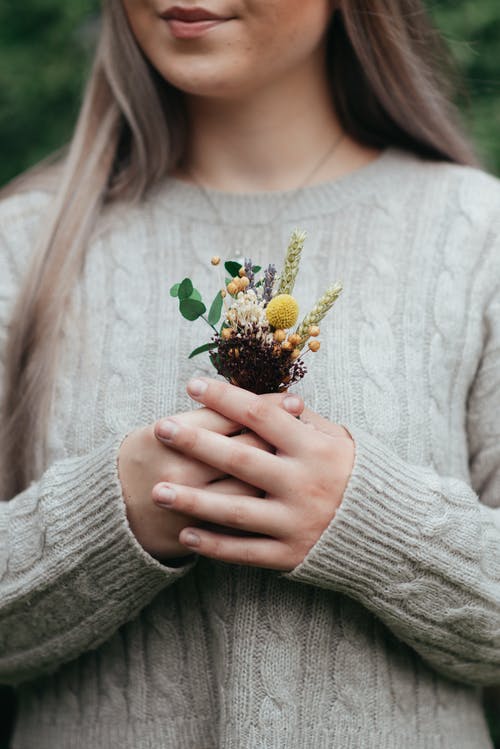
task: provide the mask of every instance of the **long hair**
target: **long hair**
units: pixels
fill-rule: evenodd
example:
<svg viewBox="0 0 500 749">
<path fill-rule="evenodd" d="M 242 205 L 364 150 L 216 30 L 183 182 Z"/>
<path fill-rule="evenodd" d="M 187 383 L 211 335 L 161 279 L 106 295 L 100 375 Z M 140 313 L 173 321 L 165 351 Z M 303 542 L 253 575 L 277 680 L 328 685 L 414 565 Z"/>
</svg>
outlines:
<svg viewBox="0 0 500 749">
<path fill-rule="evenodd" d="M 58 163 L 58 180 L 47 225 L 38 242 L 13 310 L 5 358 L 3 413 L 0 422 L 0 499 L 10 499 L 39 477 L 46 464 L 46 431 L 51 408 L 61 328 L 71 292 L 83 266 L 91 232 L 104 205 L 120 200 L 140 201 L 150 186 L 165 177 L 183 156 L 185 128 L 181 94 L 163 80 L 141 52 L 130 29 L 120 0 L 104 0 L 102 23 L 96 55 L 72 141 Z M 345 131 L 364 145 L 379 147 L 398 145 L 430 159 L 479 166 L 474 149 L 462 129 L 454 101 L 456 80 L 447 48 L 425 12 L 422 0 L 338 0 L 328 35 L 328 70 L 336 112 Z M 23 176 L 4 190 L 6 195 L 22 188 Z"/>
</svg>

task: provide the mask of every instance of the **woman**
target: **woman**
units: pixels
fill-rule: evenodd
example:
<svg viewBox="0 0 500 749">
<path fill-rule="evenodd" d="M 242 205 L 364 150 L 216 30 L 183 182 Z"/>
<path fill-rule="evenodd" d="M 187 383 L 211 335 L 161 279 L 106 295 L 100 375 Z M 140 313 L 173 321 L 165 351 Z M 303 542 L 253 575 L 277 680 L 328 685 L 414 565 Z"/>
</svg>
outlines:
<svg viewBox="0 0 500 749">
<path fill-rule="evenodd" d="M 439 46 L 419 0 L 209 0 L 203 5 L 165 0 L 108 0 L 96 61 L 71 148 L 53 172 L 54 190 L 39 188 L 32 176 L 13 186 L 1 206 L 1 314 L 4 409 L 2 448 L 2 569 L 0 682 L 16 686 L 19 703 L 13 747 L 132 747 L 210 749 L 225 747 L 454 747 L 491 747 L 481 704 L 482 687 L 500 681 L 500 332 L 498 180 L 481 171 L 456 119 L 435 60 Z M 328 280 L 343 279 L 345 292 L 322 329 L 323 347 L 294 395 L 259 396 L 211 378 L 208 363 L 186 357 L 204 333 L 179 321 L 168 287 L 189 274 L 207 296 L 217 282 L 209 272 L 211 255 L 279 263 L 294 225 L 309 232 L 296 293 L 306 307 Z"/>
</svg>

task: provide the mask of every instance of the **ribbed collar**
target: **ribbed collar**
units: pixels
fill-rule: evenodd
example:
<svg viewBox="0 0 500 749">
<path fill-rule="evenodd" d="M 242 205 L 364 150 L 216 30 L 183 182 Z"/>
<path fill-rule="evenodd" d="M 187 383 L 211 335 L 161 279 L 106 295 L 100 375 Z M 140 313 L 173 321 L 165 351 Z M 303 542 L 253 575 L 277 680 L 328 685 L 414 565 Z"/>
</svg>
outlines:
<svg viewBox="0 0 500 749">
<path fill-rule="evenodd" d="M 388 180 L 392 181 L 400 172 L 402 163 L 419 159 L 414 154 L 390 145 L 381 152 L 378 157 L 367 164 L 343 176 L 298 190 L 268 191 L 249 193 L 234 193 L 211 189 L 206 190 L 216 207 L 227 225 L 260 225 L 272 222 L 276 213 L 278 222 L 294 221 L 328 213 L 379 191 Z M 173 177 L 168 177 L 151 191 L 150 199 L 161 204 L 172 213 L 198 219 L 211 224 L 219 224 L 221 219 L 201 189 L 194 185 Z"/>
</svg>

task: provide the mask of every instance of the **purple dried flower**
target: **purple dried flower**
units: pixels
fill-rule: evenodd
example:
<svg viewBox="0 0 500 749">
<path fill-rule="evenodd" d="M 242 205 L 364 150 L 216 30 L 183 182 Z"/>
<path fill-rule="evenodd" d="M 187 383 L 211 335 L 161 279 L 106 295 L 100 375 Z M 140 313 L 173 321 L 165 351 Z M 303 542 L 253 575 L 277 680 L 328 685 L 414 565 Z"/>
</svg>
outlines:
<svg viewBox="0 0 500 749">
<path fill-rule="evenodd" d="M 270 264 L 265 271 L 264 281 L 263 298 L 267 304 L 271 299 L 273 286 L 276 273 L 276 269 L 274 265 Z"/>
<path fill-rule="evenodd" d="M 244 265 L 245 273 L 250 283 L 246 289 L 251 289 L 255 288 L 254 282 L 255 276 L 253 270 L 253 261 L 249 258 L 244 258 Z"/>
</svg>

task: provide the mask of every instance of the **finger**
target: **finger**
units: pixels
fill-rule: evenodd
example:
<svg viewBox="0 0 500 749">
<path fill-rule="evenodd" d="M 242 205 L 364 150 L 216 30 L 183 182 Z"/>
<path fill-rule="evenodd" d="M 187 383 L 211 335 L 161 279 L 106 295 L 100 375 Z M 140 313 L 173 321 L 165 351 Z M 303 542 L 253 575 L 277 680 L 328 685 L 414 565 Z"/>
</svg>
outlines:
<svg viewBox="0 0 500 749">
<path fill-rule="evenodd" d="M 205 489 L 209 492 L 231 495 L 263 497 L 264 493 L 259 489 L 250 484 L 241 481 L 232 477 L 212 481 L 205 486 Z"/>
<path fill-rule="evenodd" d="M 351 436 L 348 430 L 344 426 L 329 420 L 310 410 L 305 408 L 301 416 L 301 421 L 305 424 L 332 437 L 338 437 L 343 439 L 347 436 Z"/>
<path fill-rule="evenodd" d="M 173 417 L 165 417 L 168 418 L 175 418 L 184 423 L 200 426 L 206 429 L 225 435 L 230 435 L 241 432 L 242 425 L 207 407 L 204 407 L 178 414 Z M 163 418 L 155 422 L 154 433 L 157 438 L 159 437 L 159 431 Z"/>
<path fill-rule="evenodd" d="M 261 449 L 267 452 L 274 452 L 274 447 L 264 440 L 258 435 L 253 432 L 247 431 L 243 433 L 232 436 L 231 435 L 231 439 L 239 443 Z"/>
<path fill-rule="evenodd" d="M 152 494 L 153 500 L 157 506 L 192 516 L 198 519 L 215 523 L 232 528 L 243 530 L 274 537 L 279 537 L 289 529 L 289 514 L 284 506 L 275 500 L 236 495 L 229 495 L 210 492 L 206 490 L 168 482 L 155 485 Z"/>
<path fill-rule="evenodd" d="M 293 413 L 295 415 L 300 415 L 305 407 L 302 398 L 292 393 L 268 393 L 258 396 L 280 407 L 285 408 L 289 413 Z"/>
<path fill-rule="evenodd" d="M 260 396 L 225 382 L 206 378 L 202 378 L 189 381 L 187 391 L 192 398 L 232 420 L 239 422 L 258 434 L 281 451 L 291 455 L 298 455 L 304 451 L 304 437 L 303 426 L 300 421 L 295 418 L 295 413 L 289 413 L 269 398 Z M 281 395 L 282 403 L 289 398 L 297 399 L 297 403 L 302 402 L 298 395 Z"/>
<path fill-rule="evenodd" d="M 179 535 L 179 542 L 198 554 L 222 561 L 236 564 L 280 570 L 287 570 L 291 567 L 286 558 L 287 547 L 276 539 L 253 537 L 237 537 L 199 528 L 184 528 Z M 190 542 L 191 537 L 196 543 Z"/>
<path fill-rule="evenodd" d="M 285 496 L 292 490 L 292 482 L 285 464 L 286 456 L 277 456 L 255 447 L 243 444 L 239 440 L 199 428 L 190 427 L 168 418 L 164 423 L 169 429 L 161 439 L 166 444 L 197 460 L 207 464 L 229 475 L 251 484 L 270 493 Z"/>
</svg>

